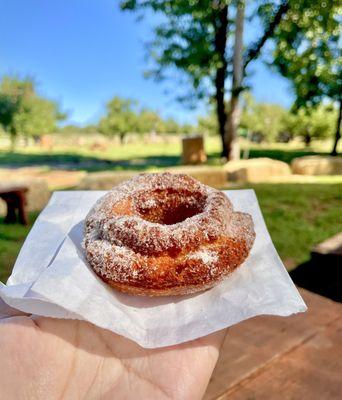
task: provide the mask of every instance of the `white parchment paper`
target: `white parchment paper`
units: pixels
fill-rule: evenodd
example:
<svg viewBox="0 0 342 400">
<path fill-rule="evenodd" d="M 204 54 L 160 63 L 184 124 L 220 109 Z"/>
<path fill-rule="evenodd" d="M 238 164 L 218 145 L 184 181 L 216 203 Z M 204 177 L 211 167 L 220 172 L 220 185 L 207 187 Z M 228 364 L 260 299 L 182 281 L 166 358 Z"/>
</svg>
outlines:
<svg viewBox="0 0 342 400">
<path fill-rule="evenodd" d="M 158 298 L 138 297 L 122 294 L 110 288 L 97 277 L 86 263 L 81 243 L 83 236 L 83 220 L 95 201 L 105 193 L 101 191 L 79 191 L 55 192 L 47 206 L 39 216 L 23 246 L 7 284 L 0 283 L 0 318 L 13 315 L 19 315 L 20 311 L 31 314 L 60 318 L 85 320 L 131 339 L 146 348 L 154 348 L 177 344 L 200 337 L 230 326 L 248 318 L 264 314 L 286 316 L 306 310 L 306 306 L 284 267 L 271 241 L 253 190 L 233 190 L 225 192 L 232 202 L 235 210 L 251 213 L 254 221 L 256 234 L 255 243 L 247 260 L 224 281 L 217 286 L 205 292 L 189 296 Z"/>
</svg>

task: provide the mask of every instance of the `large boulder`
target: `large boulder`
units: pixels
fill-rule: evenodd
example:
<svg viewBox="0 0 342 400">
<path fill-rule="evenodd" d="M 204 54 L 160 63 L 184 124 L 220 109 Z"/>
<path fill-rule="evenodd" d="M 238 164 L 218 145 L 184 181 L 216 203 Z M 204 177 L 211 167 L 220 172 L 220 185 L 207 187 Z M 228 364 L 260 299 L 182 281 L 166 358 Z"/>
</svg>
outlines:
<svg viewBox="0 0 342 400">
<path fill-rule="evenodd" d="M 305 156 L 303 157 L 295 158 L 291 163 L 291 167 L 294 174 L 307 175 L 342 175 L 342 157 L 320 156 Z"/>
<path fill-rule="evenodd" d="M 97 172 L 88 174 L 83 178 L 79 184 L 76 189 L 79 190 L 108 190 L 120 183 L 124 181 L 133 177 L 138 172 L 134 171 L 104 171 L 102 172 Z"/>
<path fill-rule="evenodd" d="M 87 172 L 83 171 L 55 170 L 52 170 L 47 167 L 21 167 L 23 168 L 9 169 L 11 168 L 4 169 L 0 169 L 0 183 L 4 177 L 8 180 L 13 180 L 20 179 L 24 180 L 30 178 L 39 178 L 45 180 L 50 190 L 61 190 L 74 187 L 78 185 Z"/>
<path fill-rule="evenodd" d="M 225 170 L 221 167 L 209 166 L 180 166 L 176 167 L 168 168 L 167 171 L 175 173 L 181 173 L 188 174 L 202 183 L 216 188 L 224 188 L 227 184 L 226 174 Z"/>
<path fill-rule="evenodd" d="M 254 159 L 231 161 L 225 164 L 224 168 L 227 174 L 228 181 L 235 182 L 266 182 L 275 178 L 276 177 L 283 177 L 288 176 L 292 173 L 289 165 L 281 161 L 268 158 L 254 158 Z"/>
<path fill-rule="evenodd" d="M 47 184 L 43 179 L 35 178 L 12 178 L 6 179 L 5 177 L 1 177 L 0 184 L 0 188 L 6 187 L 24 186 L 28 188 L 27 197 L 27 207 L 28 211 L 39 211 L 43 209 L 49 200 L 51 194 L 48 188 Z M 0 201 L 0 215 L 4 215 L 6 212 L 6 206 L 4 201 Z"/>
</svg>

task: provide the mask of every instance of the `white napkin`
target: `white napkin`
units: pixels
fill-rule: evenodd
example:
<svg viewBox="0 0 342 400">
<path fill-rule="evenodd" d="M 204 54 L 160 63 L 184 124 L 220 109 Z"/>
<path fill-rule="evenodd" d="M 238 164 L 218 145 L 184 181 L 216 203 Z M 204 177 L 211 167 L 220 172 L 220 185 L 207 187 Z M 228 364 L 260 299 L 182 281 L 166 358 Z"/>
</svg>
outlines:
<svg viewBox="0 0 342 400">
<path fill-rule="evenodd" d="M 210 290 L 197 294 L 177 297 L 155 298 L 130 296 L 113 290 L 99 279 L 86 263 L 81 243 L 83 236 L 83 220 L 95 201 L 105 193 L 101 191 L 79 191 L 55 192 L 47 206 L 37 219 L 21 250 L 7 285 L 0 283 L 0 318 L 21 313 L 16 310 L 31 314 L 60 318 L 85 320 L 131 339 L 146 348 L 154 348 L 177 344 L 207 335 L 257 315 L 267 314 L 285 316 L 306 310 L 306 306 L 284 267 L 271 241 L 253 190 L 234 190 L 225 192 L 233 204 L 235 210 L 250 213 L 254 219 L 256 239 L 248 259 L 224 281 Z"/>
</svg>

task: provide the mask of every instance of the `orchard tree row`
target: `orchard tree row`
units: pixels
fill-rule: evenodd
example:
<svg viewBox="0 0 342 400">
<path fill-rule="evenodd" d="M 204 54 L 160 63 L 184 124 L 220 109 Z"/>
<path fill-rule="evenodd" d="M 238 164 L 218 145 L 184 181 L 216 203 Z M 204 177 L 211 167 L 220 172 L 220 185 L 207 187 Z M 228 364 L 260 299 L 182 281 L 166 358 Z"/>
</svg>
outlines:
<svg viewBox="0 0 342 400">
<path fill-rule="evenodd" d="M 238 128 L 238 134 L 258 143 L 263 142 L 288 142 L 295 138 L 301 138 L 307 147 L 313 139 L 319 139 L 334 138 L 336 126 L 336 121 L 338 118 L 338 108 L 332 103 L 321 103 L 312 107 L 308 107 L 289 110 L 275 104 L 256 102 L 254 98 L 248 93 L 244 93 L 241 100 L 241 114 Z M 205 117 L 199 118 L 197 131 L 212 135 L 217 134 L 218 130 L 217 121 L 214 110 L 212 113 Z M 229 104 L 226 104 L 227 109 L 229 110 Z"/>
<path fill-rule="evenodd" d="M 107 103 L 104 117 L 96 124 L 84 127 L 80 127 L 73 125 L 67 125 L 61 128 L 58 123 L 66 119 L 67 114 L 62 112 L 57 102 L 44 98 L 37 93 L 35 82 L 30 78 L 22 78 L 15 76 L 4 76 L 0 82 L 0 131 L 2 130 L 10 136 L 12 149 L 14 148 L 17 137 L 21 136 L 27 138 L 32 137 L 38 141 L 43 135 L 59 131 L 66 133 L 77 133 L 82 134 L 99 132 L 109 136 L 118 135 L 123 143 L 126 133 L 186 134 L 192 132 L 194 127 L 188 124 L 180 124 L 171 118 L 164 119 L 155 111 L 140 107 L 137 101 L 115 97 Z"/>
<path fill-rule="evenodd" d="M 187 124 L 181 125 L 171 118 L 167 119 L 163 119 L 157 112 L 144 108 L 140 108 L 138 102 L 128 99 L 123 99 L 119 97 L 115 97 L 106 104 L 106 114 L 99 122 L 98 127 L 98 131 L 108 136 L 119 135 L 121 143 L 124 143 L 124 140 L 127 133 L 176 134 L 185 134 L 193 132 L 193 126 Z"/>
<path fill-rule="evenodd" d="M 0 124 L 5 132 L 11 136 L 13 149 L 17 136 L 32 137 L 38 140 L 42 135 L 58 131 L 68 134 L 85 134 L 99 132 L 109 137 L 118 136 L 123 144 L 127 133 L 154 134 L 186 134 L 198 132 L 215 136 L 220 130 L 214 109 L 209 115 L 199 118 L 197 124 L 191 125 L 178 123 L 173 119 L 164 119 L 155 111 L 140 107 L 137 101 L 115 97 L 107 103 L 105 114 L 97 124 L 81 127 L 73 125 L 67 125 L 62 128 L 58 127 L 58 123 L 66 118 L 66 114 L 62 113 L 57 103 L 37 95 L 33 79 L 5 76 L 0 83 Z M 266 141 L 270 142 L 279 141 L 286 142 L 300 136 L 306 145 L 310 145 L 312 139 L 334 138 L 336 121 L 338 117 L 338 108 L 332 103 L 321 103 L 310 106 L 294 108 L 290 111 L 285 109 L 278 105 L 265 103 L 259 103 L 246 91 L 242 96 L 241 103 L 241 115 L 238 127 L 238 133 L 253 141 L 258 142 Z M 230 104 L 226 102 L 225 107 L 229 112 Z"/>
</svg>

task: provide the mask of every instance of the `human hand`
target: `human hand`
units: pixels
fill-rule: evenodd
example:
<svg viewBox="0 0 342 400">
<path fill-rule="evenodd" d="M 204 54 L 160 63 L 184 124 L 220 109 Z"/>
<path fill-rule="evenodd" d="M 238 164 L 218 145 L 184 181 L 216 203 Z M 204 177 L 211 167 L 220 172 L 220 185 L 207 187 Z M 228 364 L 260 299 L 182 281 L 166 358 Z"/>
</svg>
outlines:
<svg viewBox="0 0 342 400">
<path fill-rule="evenodd" d="M 202 398 L 217 360 L 220 346 L 225 336 L 224 330 L 199 339 L 179 345 L 158 349 L 145 349 L 123 337 L 83 321 L 54 319 L 50 318 L 20 316 L 0 320 L 0 399 L 12 400 L 17 399 L 51 400 L 60 399 L 154 399 L 172 399 L 193 400 Z"/>
</svg>

